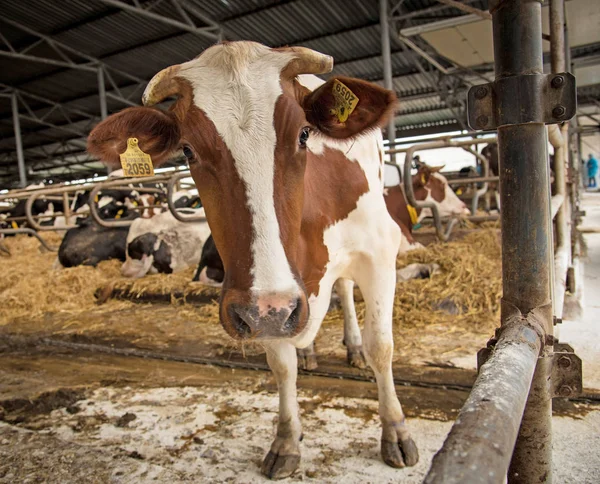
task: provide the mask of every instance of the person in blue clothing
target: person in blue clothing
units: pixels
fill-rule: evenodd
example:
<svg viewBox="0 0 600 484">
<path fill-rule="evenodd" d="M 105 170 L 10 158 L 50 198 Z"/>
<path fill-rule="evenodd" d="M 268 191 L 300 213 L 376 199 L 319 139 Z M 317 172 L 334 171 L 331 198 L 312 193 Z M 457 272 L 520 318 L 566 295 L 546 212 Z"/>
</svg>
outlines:
<svg viewBox="0 0 600 484">
<path fill-rule="evenodd" d="M 598 173 L 598 162 L 595 157 L 591 154 L 589 154 L 587 163 L 588 177 L 588 188 L 596 188 L 597 184 L 596 177 Z"/>
</svg>

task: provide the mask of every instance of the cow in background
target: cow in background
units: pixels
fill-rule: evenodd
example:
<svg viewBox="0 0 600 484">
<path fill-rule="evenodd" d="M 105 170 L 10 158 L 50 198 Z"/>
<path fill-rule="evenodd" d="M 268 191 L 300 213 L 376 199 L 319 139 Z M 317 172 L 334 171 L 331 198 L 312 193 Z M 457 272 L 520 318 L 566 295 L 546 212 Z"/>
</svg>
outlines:
<svg viewBox="0 0 600 484">
<path fill-rule="evenodd" d="M 206 221 L 192 222 L 181 222 L 174 217 L 171 212 L 167 211 L 159 214 L 150 219 L 139 218 L 132 223 L 127 238 L 127 244 L 126 259 L 120 271 L 124 277 L 139 278 L 148 274 L 177 272 L 197 264 L 205 243 L 210 235 L 210 230 Z M 179 211 L 187 215 L 204 216 L 204 208 L 198 209 L 184 209 Z"/>
<path fill-rule="evenodd" d="M 435 204 L 441 217 L 450 216 L 469 216 L 470 212 L 466 205 L 455 193 L 450 187 L 446 179 L 440 172 L 443 166 L 433 167 L 420 163 L 417 172 L 412 178 L 413 191 L 416 200 L 430 202 Z M 406 198 L 403 186 L 399 185 L 384 187 L 384 196 L 387 208 L 391 216 L 401 229 L 404 237 L 399 249 L 399 254 L 417 247 L 421 247 L 414 239 L 412 235 L 413 227 L 419 224 L 424 218 L 433 216 L 430 208 L 423 209 L 410 206 Z"/>
<path fill-rule="evenodd" d="M 330 72 L 332 58 L 302 47 L 272 49 L 252 42 L 227 42 L 210 47 L 195 59 L 159 72 L 150 82 L 143 96 L 145 105 L 154 105 L 173 95 L 179 96 L 168 112 L 146 107 L 127 109 L 102 121 L 88 137 L 88 151 L 116 167 L 129 137 L 138 137 L 140 148 L 151 156 L 156 167 L 162 165 L 180 146 L 186 156 L 225 268 L 219 318 L 226 332 L 238 340 L 252 340 L 262 343 L 279 388 L 280 412 L 277 434 L 262 465 L 262 472 L 270 478 L 285 478 L 299 467 L 301 430 L 296 392 L 297 361 L 296 350 L 312 343 L 329 306 L 332 286 L 340 277 L 356 280 L 362 290 L 366 305 L 364 352 L 378 383 L 382 428 L 381 451 L 384 462 L 397 468 L 418 463 L 418 449 L 410 436 L 394 387 L 391 362 L 393 353 L 392 318 L 396 274 L 395 263 L 402 233 L 385 208 L 382 177 L 383 142 L 380 128 L 395 109 L 395 94 L 380 87 L 358 79 L 335 77 L 325 82 L 299 75 Z"/>
</svg>

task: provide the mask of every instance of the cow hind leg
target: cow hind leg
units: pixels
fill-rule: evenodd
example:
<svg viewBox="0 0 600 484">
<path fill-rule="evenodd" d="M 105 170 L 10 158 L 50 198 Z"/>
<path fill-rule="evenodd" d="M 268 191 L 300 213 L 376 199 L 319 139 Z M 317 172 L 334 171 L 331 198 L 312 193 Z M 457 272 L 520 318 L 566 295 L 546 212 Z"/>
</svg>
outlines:
<svg viewBox="0 0 600 484">
<path fill-rule="evenodd" d="M 349 365 L 361 369 L 366 368 L 366 361 L 363 352 L 362 341 L 354 301 L 354 281 L 347 279 L 339 279 L 335 284 L 335 289 L 340 298 L 344 319 L 344 338 L 343 342 L 347 349 L 347 361 Z"/>
<path fill-rule="evenodd" d="M 298 368 L 304 370 L 315 370 L 318 366 L 315 348 L 314 340 L 310 345 L 305 348 L 298 348 L 297 351 L 298 364 Z"/>
<path fill-rule="evenodd" d="M 279 417 L 276 436 L 267 455 L 262 462 L 261 472 L 270 479 L 280 479 L 290 476 L 300 465 L 300 443 L 302 435 L 296 389 L 297 369 L 297 360 L 295 347 L 289 343 L 282 341 L 265 344 L 268 363 L 276 379 L 279 393 Z"/>
<path fill-rule="evenodd" d="M 418 450 L 408 430 L 403 412 L 395 390 L 392 372 L 393 342 L 392 327 L 393 305 L 395 286 L 395 270 L 393 261 L 384 268 L 373 260 L 362 265 L 360 276 L 357 280 L 366 303 L 365 325 L 363 333 L 363 345 L 366 359 L 374 372 L 378 386 L 379 412 L 382 425 L 381 454 L 385 463 L 396 468 L 415 465 L 418 461 Z"/>
</svg>

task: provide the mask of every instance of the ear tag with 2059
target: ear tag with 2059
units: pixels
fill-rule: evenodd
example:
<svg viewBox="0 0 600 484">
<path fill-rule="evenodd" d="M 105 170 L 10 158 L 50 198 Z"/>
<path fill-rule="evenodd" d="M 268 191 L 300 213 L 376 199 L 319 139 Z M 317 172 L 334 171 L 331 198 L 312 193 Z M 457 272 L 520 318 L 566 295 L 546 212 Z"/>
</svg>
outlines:
<svg viewBox="0 0 600 484">
<path fill-rule="evenodd" d="M 128 177 L 146 177 L 155 175 L 151 157 L 150 155 L 143 152 L 139 147 L 137 138 L 128 138 L 126 151 L 119 155 L 123 172 L 123 176 Z"/>
<path fill-rule="evenodd" d="M 356 107 L 359 101 L 359 99 L 347 86 L 337 79 L 335 79 L 333 85 L 332 93 L 335 100 L 335 105 L 330 114 L 336 115 L 340 123 L 345 123 L 350 115 Z"/>
</svg>

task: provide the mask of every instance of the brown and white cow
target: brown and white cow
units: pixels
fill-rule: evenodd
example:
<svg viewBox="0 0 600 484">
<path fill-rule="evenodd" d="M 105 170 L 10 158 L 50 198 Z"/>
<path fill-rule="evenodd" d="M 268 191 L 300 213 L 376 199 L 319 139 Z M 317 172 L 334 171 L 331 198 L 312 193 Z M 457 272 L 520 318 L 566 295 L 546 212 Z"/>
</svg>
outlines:
<svg viewBox="0 0 600 484">
<path fill-rule="evenodd" d="M 168 112 L 146 107 L 130 108 L 112 116 L 97 126 L 88 139 L 90 153 L 116 166 L 129 138 L 138 137 L 140 149 L 151 155 L 157 167 L 181 147 L 187 158 L 225 271 L 220 307 L 221 324 L 234 339 L 253 339 L 263 344 L 280 392 L 280 415 L 275 439 L 262 465 L 262 473 L 274 479 L 291 475 L 299 465 L 302 433 L 296 391 L 297 361 L 296 350 L 312 343 L 328 308 L 332 286 L 340 277 L 357 281 L 367 305 L 364 333 L 364 352 L 378 383 L 382 433 L 381 448 L 383 460 L 392 467 L 412 466 L 418 462 L 418 449 L 410 436 L 394 386 L 392 371 L 392 312 L 396 278 L 395 261 L 402 234 L 384 206 L 382 175 L 382 138 L 379 128 L 393 111 L 397 102 L 393 93 L 365 81 L 337 76 L 312 92 L 298 81 L 297 75 L 331 72 L 333 58 L 301 47 L 273 49 L 251 42 L 233 42 L 214 45 L 191 61 L 162 70 L 150 82 L 142 99 L 147 107 L 174 95 L 179 98 Z M 333 91 L 342 82 L 359 101 L 354 110 L 347 110 Z"/>
</svg>

